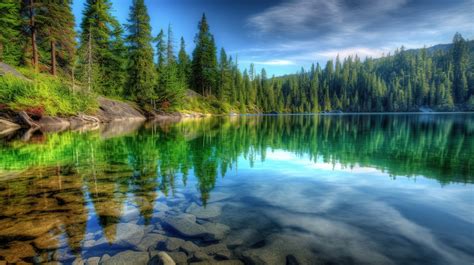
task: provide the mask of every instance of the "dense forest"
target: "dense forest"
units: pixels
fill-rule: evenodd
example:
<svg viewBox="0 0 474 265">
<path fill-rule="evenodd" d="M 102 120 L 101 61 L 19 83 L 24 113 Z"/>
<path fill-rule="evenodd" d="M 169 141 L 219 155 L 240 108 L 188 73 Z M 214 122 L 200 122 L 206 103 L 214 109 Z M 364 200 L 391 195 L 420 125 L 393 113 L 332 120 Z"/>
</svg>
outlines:
<svg viewBox="0 0 474 265">
<path fill-rule="evenodd" d="M 474 110 L 474 42 L 466 40 L 458 33 L 454 34 L 453 42 L 448 49 L 429 50 L 425 48 L 418 50 L 406 50 L 402 47 L 393 53 L 377 59 L 352 57 L 327 61 L 324 67 L 317 64 L 292 75 L 277 77 L 269 77 L 264 69 L 257 71 L 254 65 L 243 71 L 239 67 L 237 57 L 228 56 L 224 48 L 218 49 L 204 13 L 199 22 L 192 54 L 186 54 L 186 44 L 181 37 L 178 48 L 171 25 L 156 36 L 152 36 L 149 13 L 143 0 L 134 0 L 130 9 L 128 22 L 122 26 L 112 14 L 112 3 L 108 0 L 87 0 L 84 6 L 82 22 L 77 33 L 71 7 L 71 0 L 57 1 L 35 0 L 5 0 L 0 3 L 0 61 L 21 68 L 33 69 L 34 73 L 47 73 L 68 86 L 56 97 L 67 99 L 70 106 L 83 106 L 81 110 L 88 109 L 85 105 L 93 103 L 74 101 L 80 92 L 88 99 L 92 95 L 101 95 L 138 102 L 144 109 L 170 111 L 194 108 L 186 98 L 192 89 L 216 112 L 263 113 L 342 111 L 354 112 L 391 111 L 416 111 L 421 107 L 430 107 L 437 110 Z M 0 93 L 0 103 L 4 104 L 13 101 L 15 93 L 26 93 L 20 86 L 0 81 L 5 93 Z M 61 113 L 77 111 L 71 107 L 57 112 Z"/>
</svg>

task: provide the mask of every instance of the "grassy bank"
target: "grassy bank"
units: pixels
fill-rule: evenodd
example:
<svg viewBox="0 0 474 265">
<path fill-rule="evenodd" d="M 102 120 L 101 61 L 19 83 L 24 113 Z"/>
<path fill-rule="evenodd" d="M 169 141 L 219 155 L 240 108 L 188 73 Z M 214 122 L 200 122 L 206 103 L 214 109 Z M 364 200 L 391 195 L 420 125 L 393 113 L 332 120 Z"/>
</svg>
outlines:
<svg viewBox="0 0 474 265">
<path fill-rule="evenodd" d="M 28 69 L 18 69 L 26 78 L 16 76 L 9 74 L 0 77 L 0 109 L 8 108 L 17 111 L 26 111 L 34 115 L 69 116 L 81 113 L 93 113 L 98 107 L 95 94 L 83 92 L 79 89 L 72 89 L 72 84 L 60 78 L 51 76 L 44 74 L 37 74 Z"/>
</svg>

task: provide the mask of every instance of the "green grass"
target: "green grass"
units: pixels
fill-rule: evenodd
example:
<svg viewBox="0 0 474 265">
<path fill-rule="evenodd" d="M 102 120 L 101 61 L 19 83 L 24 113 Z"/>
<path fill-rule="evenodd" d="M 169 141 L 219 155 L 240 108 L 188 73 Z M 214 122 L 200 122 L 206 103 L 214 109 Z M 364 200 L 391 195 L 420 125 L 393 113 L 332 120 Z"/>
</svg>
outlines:
<svg viewBox="0 0 474 265">
<path fill-rule="evenodd" d="M 48 115 L 55 116 L 68 116 L 80 113 L 92 113 L 99 107 L 94 94 L 78 91 L 72 91 L 70 84 L 60 78 L 51 76 L 44 74 L 35 74 L 31 71 L 27 69 L 20 69 L 20 72 L 31 80 L 22 79 L 12 75 L 0 76 L 0 104 L 17 111 L 34 109 Z"/>
<path fill-rule="evenodd" d="M 182 113 L 192 113 L 215 114 L 223 114 L 232 112 L 236 112 L 230 104 L 221 102 L 214 97 L 191 96 L 191 97 L 188 96 L 184 102 L 178 106 L 174 106 L 170 108 L 171 113 L 175 111 Z"/>
</svg>

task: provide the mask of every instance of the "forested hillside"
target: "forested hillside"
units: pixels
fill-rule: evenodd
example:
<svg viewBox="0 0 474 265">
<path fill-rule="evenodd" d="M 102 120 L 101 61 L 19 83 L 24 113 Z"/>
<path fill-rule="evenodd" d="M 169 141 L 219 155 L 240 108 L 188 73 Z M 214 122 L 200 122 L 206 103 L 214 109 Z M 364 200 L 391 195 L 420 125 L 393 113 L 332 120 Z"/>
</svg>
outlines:
<svg viewBox="0 0 474 265">
<path fill-rule="evenodd" d="M 102 95 L 135 101 L 148 110 L 177 111 L 197 108 L 201 111 L 221 113 L 235 112 L 244 113 L 347 111 L 355 112 L 376 111 L 413 111 L 422 106 L 431 107 L 438 110 L 474 110 L 474 68 L 473 41 L 466 40 L 459 34 L 455 34 L 452 45 L 407 51 L 402 47 L 393 54 L 377 59 L 353 57 L 331 59 L 323 67 L 317 64 L 296 74 L 280 77 L 269 77 L 264 69 L 257 71 L 254 65 L 241 72 L 236 58 L 228 55 L 224 48 L 218 49 L 205 14 L 199 21 L 192 54 L 186 54 L 186 44 L 182 37 L 177 48 L 171 25 L 156 36 L 151 35 L 150 17 L 144 0 L 134 0 L 130 9 L 128 22 L 122 26 L 112 14 L 112 3 L 108 0 L 86 0 L 79 32 L 75 31 L 74 18 L 71 9 L 71 0 L 59 1 L 33 0 L 3 0 L 0 4 L 0 61 L 38 73 L 45 73 L 53 76 L 71 88 L 59 92 L 69 98 L 77 93 Z M 0 103 L 17 107 L 22 104 L 12 104 L 10 94 L 14 93 L 23 85 L 0 80 L 0 84 L 9 89 L 0 88 Z M 209 106 L 208 110 L 197 107 L 192 100 L 186 100 L 188 88 L 204 96 L 202 100 Z M 28 102 L 36 107 L 42 107 L 43 102 Z M 37 95 L 27 96 L 36 99 Z"/>
</svg>

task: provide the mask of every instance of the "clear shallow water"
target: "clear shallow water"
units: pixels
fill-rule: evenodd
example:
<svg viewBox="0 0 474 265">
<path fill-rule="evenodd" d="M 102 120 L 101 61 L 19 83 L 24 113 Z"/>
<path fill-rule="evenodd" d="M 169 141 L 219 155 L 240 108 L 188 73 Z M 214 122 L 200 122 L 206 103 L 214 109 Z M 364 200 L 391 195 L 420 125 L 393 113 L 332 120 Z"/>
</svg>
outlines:
<svg viewBox="0 0 474 265">
<path fill-rule="evenodd" d="M 36 262 L 58 261 L 71 264 L 75 259 L 106 258 L 105 254 L 127 260 L 123 251 L 132 250 L 135 254 L 134 263 L 145 262 L 154 250 L 166 250 L 176 261 L 191 262 L 208 259 L 219 260 L 230 259 L 252 264 L 471 264 L 474 260 L 474 114 L 420 115 L 399 115 L 267 116 L 220 118 L 186 121 L 175 124 L 134 124 L 106 127 L 95 131 L 36 134 L 27 140 L 21 136 L 3 138 L 0 150 L 0 260 Z"/>
</svg>

